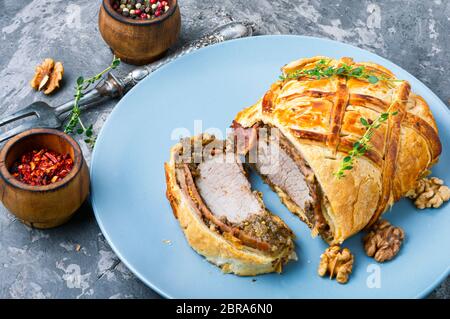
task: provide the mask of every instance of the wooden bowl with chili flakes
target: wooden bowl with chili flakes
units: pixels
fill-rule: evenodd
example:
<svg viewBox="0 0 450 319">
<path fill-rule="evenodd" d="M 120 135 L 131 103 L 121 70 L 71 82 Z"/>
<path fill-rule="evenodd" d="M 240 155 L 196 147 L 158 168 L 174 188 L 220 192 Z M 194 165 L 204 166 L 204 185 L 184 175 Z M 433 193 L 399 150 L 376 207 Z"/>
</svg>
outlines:
<svg viewBox="0 0 450 319">
<path fill-rule="evenodd" d="M 114 7 L 114 0 L 103 0 L 99 12 L 99 30 L 105 42 L 110 46 L 116 57 L 127 63 L 138 65 L 148 64 L 162 57 L 177 40 L 180 32 L 181 24 L 181 18 L 180 11 L 177 0 L 166 0 L 168 8 L 167 11 L 151 19 L 136 19 L 120 14 Z"/>
<path fill-rule="evenodd" d="M 68 135 L 60 131 L 52 129 L 31 129 L 20 134 L 9 140 L 0 152 L 0 184 L 1 198 L 5 207 L 27 225 L 37 228 L 50 228 L 58 226 L 68 221 L 88 196 L 90 183 L 88 169 L 80 148 L 76 141 Z"/>
</svg>

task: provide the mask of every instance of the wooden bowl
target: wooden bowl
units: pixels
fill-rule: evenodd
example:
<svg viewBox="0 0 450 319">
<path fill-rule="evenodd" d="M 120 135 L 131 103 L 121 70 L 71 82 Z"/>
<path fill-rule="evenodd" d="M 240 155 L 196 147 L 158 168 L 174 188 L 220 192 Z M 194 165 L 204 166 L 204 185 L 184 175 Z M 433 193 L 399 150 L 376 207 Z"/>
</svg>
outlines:
<svg viewBox="0 0 450 319">
<path fill-rule="evenodd" d="M 136 65 L 141 65 L 150 63 L 163 56 L 167 51 L 176 41 L 179 35 L 181 22 L 180 12 L 177 0 L 165 0 L 169 3 L 170 9 L 159 17 L 152 20 L 135 20 L 124 16 L 115 11 L 112 6 L 110 0 L 103 0 L 99 14 L 99 30 L 105 42 L 109 45 L 116 56 L 125 62 Z"/>
<path fill-rule="evenodd" d="M 90 182 L 88 169 L 80 148 L 76 141 L 68 135 L 60 131 L 52 129 L 31 129 L 20 134 L 8 141 L 0 152 L 0 183 L 1 199 L 6 208 L 27 225 L 38 228 L 49 228 L 58 226 L 68 221 L 88 196 Z M 19 181 L 9 172 L 14 163 L 26 152 L 42 148 L 46 148 L 62 154 L 69 154 L 75 163 L 69 174 L 59 181 L 45 186 L 32 186 Z"/>
</svg>

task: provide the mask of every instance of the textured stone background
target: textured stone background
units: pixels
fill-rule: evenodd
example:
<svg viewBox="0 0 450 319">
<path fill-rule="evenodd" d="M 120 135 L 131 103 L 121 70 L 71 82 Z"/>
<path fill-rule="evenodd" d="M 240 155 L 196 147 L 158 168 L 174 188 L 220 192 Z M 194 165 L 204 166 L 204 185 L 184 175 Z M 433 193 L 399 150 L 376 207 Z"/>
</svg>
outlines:
<svg viewBox="0 0 450 319">
<path fill-rule="evenodd" d="M 431 88 L 446 104 L 450 97 L 450 78 L 444 74 L 450 70 L 449 50 L 450 46 L 450 0 L 382 0 L 378 1 L 358 0 L 227 0 L 213 1 L 179 0 L 183 22 L 181 37 L 178 46 L 223 23 L 233 20 L 249 20 L 257 23 L 257 34 L 302 34 L 329 38 L 353 44 L 384 56 L 413 74 Z M 44 100 L 54 106 L 72 97 L 75 78 L 81 74 L 89 75 L 94 70 L 100 70 L 110 63 L 111 53 L 100 37 L 97 26 L 97 17 L 100 0 L 78 0 L 74 1 L 52 0 L 2 0 L 0 15 L 0 116 L 37 100 Z M 71 222 L 57 229 L 43 231 L 27 228 L 6 211 L 4 207 L 0 207 L 0 298 L 152 298 L 158 296 L 134 277 L 112 252 L 97 226 L 90 207 L 87 203 Z M 53 57 L 64 62 L 66 72 L 62 89 L 50 98 L 32 91 L 28 83 L 33 74 L 34 67 L 46 57 Z M 94 122 L 98 132 L 116 102 L 111 102 L 86 113 L 87 122 Z M 435 298 L 450 298 L 450 278 L 429 296 Z M 130 70 L 130 66 L 122 65 L 120 72 Z M 81 142 L 88 160 L 91 154 Z"/>
</svg>

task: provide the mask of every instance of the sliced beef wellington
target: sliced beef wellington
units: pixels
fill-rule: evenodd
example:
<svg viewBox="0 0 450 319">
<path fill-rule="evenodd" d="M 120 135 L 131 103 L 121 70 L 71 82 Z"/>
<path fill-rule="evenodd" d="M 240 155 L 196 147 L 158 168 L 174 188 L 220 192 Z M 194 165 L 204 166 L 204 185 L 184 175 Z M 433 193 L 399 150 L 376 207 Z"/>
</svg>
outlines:
<svg viewBox="0 0 450 319">
<path fill-rule="evenodd" d="M 409 82 L 397 80 L 392 72 L 381 66 L 373 63 L 358 63 L 349 58 L 337 60 L 325 57 L 313 57 L 292 62 L 282 68 L 284 75 L 292 74 L 300 70 L 312 69 L 325 60 L 328 66 L 337 67 L 345 64 L 356 68 L 361 66 L 381 79 L 375 84 L 361 78 L 336 76 L 322 78 L 302 77 L 288 77 L 273 84 L 261 100 L 254 105 L 239 112 L 233 123 L 238 149 L 242 154 L 257 155 L 253 165 L 278 194 L 285 205 L 313 229 L 313 234 L 319 234 L 331 244 L 339 244 L 349 237 L 376 222 L 383 213 L 415 186 L 417 179 L 421 178 L 438 159 L 441 152 L 441 145 L 435 121 L 429 107 L 421 97 L 411 93 Z M 369 143 L 369 149 L 363 156 L 356 158 L 352 169 L 346 171 L 344 178 L 335 177 L 343 159 L 362 136 L 367 130 L 359 119 L 363 118 L 370 123 L 384 112 L 395 113 L 376 130 Z M 266 162 L 271 160 L 269 151 L 277 153 L 278 166 L 267 171 Z M 274 130 L 268 137 L 279 137 L 276 143 L 269 142 L 260 133 Z M 261 140 L 265 146 L 260 149 Z"/>
<path fill-rule="evenodd" d="M 324 199 L 320 191 L 320 186 L 315 178 L 314 173 L 299 153 L 295 149 L 293 145 L 282 135 L 278 129 L 261 124 L 257 124 L 252 129 L 256 128 L 257 138 L 253 140 L 253 144 L 248 144 L 247 140 L 245 130 L 236 128 L 237 140 L 245 141 L 241 145 L 247 145 L 247 154 L 250 152 L 254 153 L 253 157 L 248 155 L 248 160 L 258 173 L 262 176 L 264 181 L 275 191 L 284 205 L 292 212 L 300 217 L 313 231 L 314 236 L 319 234 L 327 241 L 332 241 L 332 235 L 329 227 L 323 215 L 322 208 Z"/>
<path fill-rule="evenodd" d="M 242 164 L 233 151 L 227 148 L 224 142 L 207 135 L 201 135 L 193 138 L 183 140 L 172 148 L 170 161 L 165 164 L 167 187 L 167 197 L 191 247 L 211 262 L 222 268 L 223 271 L 242 275 L 254 275 L 271 272 L 281 272 L 282 266 L 295 257 L 292 232 L 282 220 L 265 209 L 260 193 L 252 191 Z"/>
</svg>

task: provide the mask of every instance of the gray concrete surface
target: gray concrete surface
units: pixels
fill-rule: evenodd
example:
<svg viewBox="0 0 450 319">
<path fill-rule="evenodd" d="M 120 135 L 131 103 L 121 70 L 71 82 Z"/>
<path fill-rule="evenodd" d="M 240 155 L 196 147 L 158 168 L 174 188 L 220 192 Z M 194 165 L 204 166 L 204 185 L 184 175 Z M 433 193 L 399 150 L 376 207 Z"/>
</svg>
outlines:
<svg viewBox="0 0 450 319">
<path fill-rule="evenodd" d="M 182 31 L 178 46 L 223 23 L 233 20 L 250 20 L 257 23 L 257 34 L 300 34 L 329 38 L 353 44 L 379 54 L 400 65 L 425 83 L 446 103 L 450 97 L 450 79 L 446 74 L 450 69 L 449 51 L 450 47 L 450 0 L 382 0 L 378 1 L 360 0 L 228 0 L 214 1 L 180 0 L 182 16 Z M 111 53 L 100 37 L 97 25 L 97 17 L 100 0 L 0 0 L 0 116 L 39 99 L 55 105 L 72 97 L 74 81 L 79 74 L 90 75 L 95 71 L 103 69 L 111 61 Z M 0 298 L 153 298 L 158 296 L 132 275 L 113 253 L 98 228 L 90 206 L 86 204 L 69 224 L 59 228 L 45 231 L 31 229 L 18 222 L 4 207 L 0 207 Z M 33 91 L 28 84 L 35 66 L 47 56 L 64 62 L 66 72 L 62 89 L 50 98 Z M 92 122 L 97 133 L 116 102 L 112 102 L 85 113 L 86 122 Z M 448 278 L 431 294 L 430 298 L 450 298 L 450 281 Z M 91 152 L 81 143 L 88 160 Z M 122 64 L 120 72 L 125 72 L 131 68 Z"/>
</svg>

